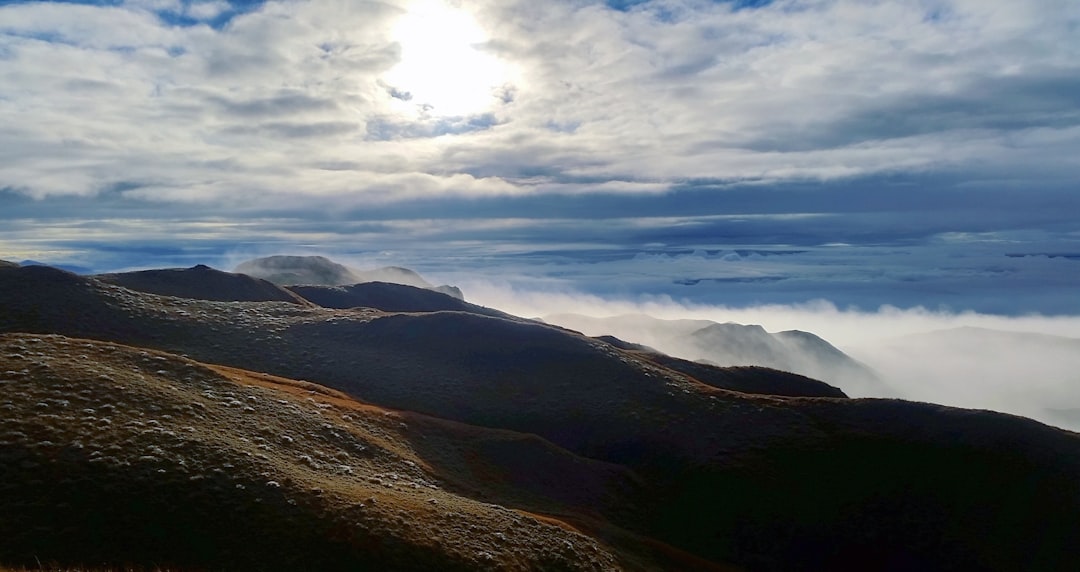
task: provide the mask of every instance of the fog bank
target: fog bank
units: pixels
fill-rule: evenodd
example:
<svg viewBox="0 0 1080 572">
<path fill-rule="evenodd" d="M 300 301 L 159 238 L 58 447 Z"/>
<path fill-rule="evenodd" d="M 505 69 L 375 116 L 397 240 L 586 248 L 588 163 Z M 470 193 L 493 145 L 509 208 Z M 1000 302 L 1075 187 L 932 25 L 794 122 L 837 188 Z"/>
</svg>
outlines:
<svg viewBox="0 0 1080 572">
<path fill-rule="evenodd" d="M 770 332 L 800 330 L 814 333 L 875 370 L 884 384 L 879 388 L 853 387 L 842 379 L 824 379 L 855 396 L 896 397 L 960 407 L 986 409 L 1027 416 L 1060 427 L 1080 430 L 1080 316 L 1053 316 L 1031 315 L 1014 317 L 966 312 L 884 306 L 872 312 L 840 308 L 825 300 L 793 305 L 769 305 L 741 308 L 698 304 L 661 296 L 612 299 L 565 290 L 526 289 L 492 281 L 478 280 L 462 284 L 471 301 L 530 318 L 570 313 L 600 318 L 623 316 L 617 332 L 588 331 L 591 336 L 607 333 L 677 355 L 683 346 L 678 337 L 686 327 L 656 328 L 655 323 L 624 316 L 639 314 L 666 320 L 702 320 L 760 325 Z M 678 356 L 696 360 L 699 356 L 683 354 Z"/>
</svg>

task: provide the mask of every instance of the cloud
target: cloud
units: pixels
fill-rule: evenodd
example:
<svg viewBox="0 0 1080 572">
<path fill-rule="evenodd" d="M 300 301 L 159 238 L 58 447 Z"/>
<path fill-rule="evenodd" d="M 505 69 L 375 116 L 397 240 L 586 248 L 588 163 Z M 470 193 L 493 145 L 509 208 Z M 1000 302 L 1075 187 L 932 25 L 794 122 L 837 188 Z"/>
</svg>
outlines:
<svg viewBox="0 0 1080 572">
<path fill-rule="evenodd" d="M 394 30 L 412 5 L 409 1 L 209 2 L 134 0 L 121 3 L 7 3 L 0 11 L 0 241 L 99 258 L 102 267 L 158 263 L 133 244 L 152 239 L 160 257 L 220 256 L 235 244 L 301 246 L 347 254 L 393 249 L 422 264 L 450 260 L 472 273 L 466 252 L 517 275 L 606 295 L 638 292 L 740 306 L 828 299 L 841 306 L 949 307 L 1011 314 L 1080 312 L 1068 289 L 1079 265 L 1067 260 L 1008 260 L 1004 253 L 1080 252 L 1078 177 L 1080 46 L 1074 40 L 1080 6 L 1067 0 L 934 0 L 719 2 L 675 0 L 633 2 L 488 0 L 458 4 L 488 37 L 470 47 L 514 70 L 476 112 L 445 116 L 403 96 L 411 87 L 390 81 L 408 51 Z M 695 250 L 806 250 L 781 262 L 682 256 Z M 631 260 L 640 252 L 669 256 L 672 260 Z"/>
<path fill-rule="evenodd" d="M 230 3 L 225 1 L 205 1 L 203 2 L 192 2 L 186 9 L 185 14 L 193 19 L 205 21 L 212 20 L 227 12 L 231 9 Z"/>
<path fill-rule="evenodd" d="M 729 180 L 832 180 L 900 171 L 992 171 L 1035 182 L 1048 176 L 1076 177 L 1066 160 L 1078 149 L 1075 43 L 1068 41 L 1079 10 L 1069 2 L 915 2 L 895 0 L 862 5 L 836 1 L 755 3 L 643 2 L 617 9 L 598 3 L 478 2 L 468 7 L 489 37 L 484 51 L 521 69 L 513 97 L 475 118 L 400 117 L 385 79 L 404 53 L 391 31 L 408 4 L 323 2 L 268 2 L 241 11 L 225 2 L 169 3 L 131 2 L 113 6 L 36 3 L 3 6 L 1 21 L 3 147 L 26 146 L 34 152 L 19 170 L 5 172 L 1 186 L 38 196 L 97 192 L 146 164 L 162 169 L 180 156 L 208 161 L 243 150 L 251 167 L 272 170 L 285 157 L 296 163 L 319 163 L 347 157 L 413 157 L 398 166 L 403 173 L 527 179 L 543 172 L 551 183 L 527 187 L 532 193 L 633 193 L 640 184 L 668 186 L 694 178 Z M 227 177 L 220 169 L 192 167 L 190 161 L 171 176 L 182 186 Z M 64 155 L 76 171 L 66 184 L 37 182 L 52 167 L 45 158 Z M 161 14 L 181 14 L 202 22 L 230 13 L 228 26 L 176 25 Z M 293 180 L 296 195 L 315 193 L 317 178 Z M 222 201 L 228 203 L 232 186 L 219 183 Z M 383 139 L 407 139 L 389 151 Z M 370 192 L 358 185 L 350 193 Z"/>
</svg>

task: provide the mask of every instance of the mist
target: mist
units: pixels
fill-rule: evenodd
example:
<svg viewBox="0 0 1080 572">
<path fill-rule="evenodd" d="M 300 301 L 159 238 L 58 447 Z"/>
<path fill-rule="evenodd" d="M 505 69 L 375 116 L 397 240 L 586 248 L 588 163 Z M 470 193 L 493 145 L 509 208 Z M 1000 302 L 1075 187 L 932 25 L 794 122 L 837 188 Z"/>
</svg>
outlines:
<svg viewBox="0 0 1080 572">
<path fill-rule="evenodd" d="M 769 332 L 799 330 L 816 334 L 853 358 L 872 368 L 879 378 L 874 382 L 839 375 L 826 380 L 854 397 L 891 397 L 966 408 L 991 410 L 1028 417 L 1063 428 L 1080 431 L 1080 316 L 1005 316 L 968 312 L 885 306 L 873 311 L 839 307 L 823 299 L 803 304 L 732 307 L 699 304 L 666 296 L 607 298 L 566 289 L 526 288 L 507 282 L 479 279 L 460 283 L 469 301 L 527 317 L 535 317 L 594 336 L 608 334 L 687 359 L 702 359 L 701 351 L 686 343 L 686 334 L 711 322 L 759 325 Z M 581 318 L 620 318 L 600 322 Z M 691 320 L 695 322 L 659 322 L 655 320 Z"/>
</svg>

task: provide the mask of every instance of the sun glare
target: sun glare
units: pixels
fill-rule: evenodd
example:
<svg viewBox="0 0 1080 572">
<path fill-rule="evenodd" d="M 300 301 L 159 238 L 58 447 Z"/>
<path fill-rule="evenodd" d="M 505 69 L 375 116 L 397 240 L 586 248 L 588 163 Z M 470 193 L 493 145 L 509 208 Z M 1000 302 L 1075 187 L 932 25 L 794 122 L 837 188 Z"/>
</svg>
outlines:
<svg viewBox="0 0 1080 572">
<path fill-rule="evenodd" d="M 397 107 L 404 111 L 442 116 L 461 116 L 485 112 L 498 101 L 500 89 L 510 81 L 508 66 L 492 54 L 484 51 L 482 45 L 489 40 L 485 32 L 470 14 L 449 4 L 444 0 L 414 0 L 393 31 L 393 38 L 402 46 L 401 62 L 386 76 Z"/>
</svg>

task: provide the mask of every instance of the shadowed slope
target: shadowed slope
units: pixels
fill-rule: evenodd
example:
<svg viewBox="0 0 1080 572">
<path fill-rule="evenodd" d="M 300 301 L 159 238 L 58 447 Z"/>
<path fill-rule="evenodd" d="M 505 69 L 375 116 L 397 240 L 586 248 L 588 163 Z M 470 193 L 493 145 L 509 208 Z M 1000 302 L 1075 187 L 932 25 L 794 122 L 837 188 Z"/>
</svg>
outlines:
<svg viewBox="0 0 1080 572">
<path fill-rule="evenodd" d="M 341 286 L 363 283 L 377 282 L 402 285 L 435 291 L 464 301 L 464 296 L 459 288 L 450 285 L 434 286 L 412 269 L 390 266 L 367 270 L 361 270 L 350 268 L 320 256 L 288 256 L 278 255 L 246 261 L 237 266 L 235 271 L 264 279 L 283 286 L 305 285 L 310 286 Z"/>
<path fill-rule="evenodd" d="M 277 301 L 303 304 L 304 300 L 287 290 L 267 281 L 242 274 L 234 274 L 213 269 L 204 265 L 199 265 L 186 269 L 172 269 L 150 270 L 97 275 L 93 277 L 107 283 L 142 292 L 176 297 L 215 301 Z"/>
<path fill-rule="evenodd" d="M 818 397 L 847 398 L 844 392 L 828 384 L 796 374 L 754 366 L 722 368 L 711 364 L 689 361 L 669 356 L 644 345 L 627 342 L 613 336 L 599 336 L 595 338 L 669 369 L 686 374 L 710 386 L 750 394 L 796 397 Z"/>
<path fill-rule="evenodd" d="M 664 320 L 645 315 L 627 315 L 605 318 L 597 318 L 574 314 L 559 314 L 546 317 L 546 321 L 594 335 L 610 335 L 647 346 L 676 357 L 723 366 L 761 366 L 791 372 L 822 380 L 845 389 L 848 394 L 858 396 L 892 395 L 870 367 L 852 358 L 823 339 L 809 332 L 793 331 L 770 333 L 760 326 L 713 322 L 705 320 Z"/>
<path fill-rule="evenodd" d="M 716 387 L 744 393 L 793 397 L 815 397 L 846 398 L 845 393 L 839 389 L 823 382 L 796 374 L 757 366 L 722 367 L 675 358 L 662 354 L 646 354 L 645 358 L 657 364 L 688 375 L 706 384 Z"/>
<path fill-rule="evenodd" d="M 388 312 L 426 312 L 449 311 L 466 312 L 488 316 L 511 317 L 505 313 L 473 304 L 440 292 L 406 285 L 381 282 L 368 282 L 343 286 L 315 286 L 305 285 L 289 286 L 287 289 L 299 296 L 320 306 L 329 308 L 344 309 L 359 307 L 373 308 Z"/>
<path fill-rule="evenodd" d="M 1014 417 L 900 402 L 755 396 L 720 390 L 609 344 L 543 325 L 461 313 L 387 314 L 372 310 L 332 310 L 277 303 L 213 303 L 140 294 L 65 274 L 25 275 L 16 270 L 0 270 L 0 330 L 25 329 L 114 337 L 185 353 L 201 359 L 314 380 L 373 402 L 482 426 L 536 434 L 577 455 L 632 468 L 642 479 L 639 491 L 625 501 L 634 513 L 605 515 L 622 526 L 718 562 L 735 562 L 753 570 L 827 570 L 845 567 L 866 570 L 1068 570 L 1075 561 L 1071 546 L 1080 539 L 1078 484 L 1080 480 L 1080 443 L 1077 436 Z M 1043 543 L 1011 532 L 1038 526 Z M 739 375 L 766 374 L 763 370 L 742 370 Z"/>
<path fill-rule="evenodd" d="M 0 260 L 0 268 L 13 268 L 21 266 L 17 263 L 4 260 Z"/>
<path fill-rule="evenodd" d="M 566 507 L 540 475 L 573 477 L 575 487 L 558 487 L 577 504 L 603 507 L 596 494 L 612 495 L 625 480 L 620 469 L 573 457 L 535 438 L 466 427 L 415 415 L 407 417 L 358 402 L 320 387 L 236 370 L 210 367 L 170 355 L 102 343 L 48 336 L 0 335 L 0 396 L 0 560 L 29 565 L 37 559 L 69 564 L 136 564 L 236 570 L 489 570 L 614 570 L 615 558 L 589 538 L 499 506 L 478 502 L 448 491 L 467 482 L 503 502 L 506 491 L 535 509 Z M 531 464 L 533 475 L 507 480 L 498 473 L 516 474 L 499 450 L 512 447 L 514 463 Z M 433 455 L 432 445 L 458 443 Z"/>
</svg>

